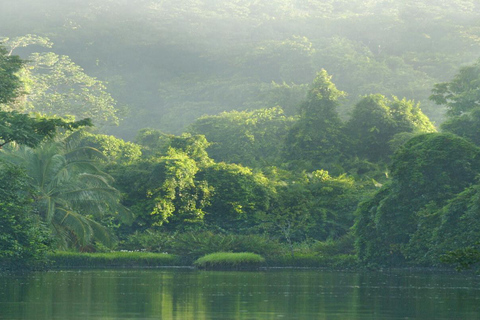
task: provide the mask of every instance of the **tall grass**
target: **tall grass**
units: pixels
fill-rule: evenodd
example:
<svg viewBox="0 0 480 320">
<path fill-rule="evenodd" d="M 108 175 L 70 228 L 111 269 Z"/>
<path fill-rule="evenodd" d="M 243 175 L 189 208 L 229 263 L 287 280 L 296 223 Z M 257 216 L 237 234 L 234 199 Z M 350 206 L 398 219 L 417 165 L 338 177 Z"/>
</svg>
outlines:
<svg viewBox="0 0 480 320">
<path fill-rule="evenodd" d="M 193 264 L 199 268 L 210 269 L 233 269 L 237 270 L 242 269 L 253 269 L 257 268 L 261 266 L 265 263 L 265 259 L 261 256 L 257 254 L 249 252 L 231 253 L 233 252 L 219 252 L 215 253 L 209 254 L 197 259 Z"/>
<path fill-rule="evenodd" d="M 176 266 L 180 265 L 180 261 L 178 257 L 174 255 L 144 252 L 121 252 L 99 253 L 88 253 L 66 252 L 56 252 L 48 255 L 51 267 L 55 268 L 92 267 L 148 267 L 171 266 Z"/>
</svg>

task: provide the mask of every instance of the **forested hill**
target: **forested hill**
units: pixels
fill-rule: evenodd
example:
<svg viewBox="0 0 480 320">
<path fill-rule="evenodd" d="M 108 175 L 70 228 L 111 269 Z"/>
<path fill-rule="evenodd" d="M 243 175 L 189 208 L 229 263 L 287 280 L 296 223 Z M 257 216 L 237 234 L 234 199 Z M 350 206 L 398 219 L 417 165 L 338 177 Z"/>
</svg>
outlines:
<svg viewBox="0 0 480 320">
<path fill-rule="evenodd" d="M 164 0 L 88 0 L 84 1 L 64 0 L 3 0 L 0 5 L 0 36 L 12 39 L 29 34 L 47 37 L 53 42 L 51 49 L 35 45 L 17 47 L 13 52 L 26 59 L 34 52 L 49 52 L 69 56 L 73 63 L 84 68 L 85 74 L 107 83 L 95 83 L 105 93 L 89 90 L 100 106 L 114 106 L 123 111 L 114 116 L 106 112 L 105 122 L 123 118 L 119 126 L 104 130 L 130 140 L 140 128 L 150 127 L 172 133 L 178 133 L 200 116 L 234 110 L 252 110 L 280 105 L 288 116 L 295 114 L 317 72 L 323 68 L 331 74 L 336 85 L 349 95 L 340 103 L 341 117 L 345 119 L 361 95 L 380 93 L 387 96 L 394 95 L 421 102 L 422 109 L 437 125 L 443 121 L 444 110 L 427 100 L 435 83 L 449 81 L 462 65 L 469 65 L 479 58 L 480 46 L 480 0 L 413 1 L 305 0 Z"/>
</svg>

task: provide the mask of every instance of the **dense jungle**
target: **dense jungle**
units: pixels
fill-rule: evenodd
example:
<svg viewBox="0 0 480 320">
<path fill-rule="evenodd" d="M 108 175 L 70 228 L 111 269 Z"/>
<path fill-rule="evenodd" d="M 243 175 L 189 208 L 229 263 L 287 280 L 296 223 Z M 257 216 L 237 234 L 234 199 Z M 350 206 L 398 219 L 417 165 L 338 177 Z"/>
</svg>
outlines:
<svg viewBox="0 0 480 320">
<path fill-rule="evenodd" d="M 3 0 L 0 7 L 0 269 L 39 268 L 46 265 L 52 252 L 111 252 L 132 251 L 175 254 L 187 264 L 207 254 L 219 252 L 252 252 L 277 262 L 283 259 L 297 266 L 321 259 L 340 267 L 478 267 L 480 249 L 480 1 L 298 0 L 121 0 L 53 1 Z"/>
</svg>

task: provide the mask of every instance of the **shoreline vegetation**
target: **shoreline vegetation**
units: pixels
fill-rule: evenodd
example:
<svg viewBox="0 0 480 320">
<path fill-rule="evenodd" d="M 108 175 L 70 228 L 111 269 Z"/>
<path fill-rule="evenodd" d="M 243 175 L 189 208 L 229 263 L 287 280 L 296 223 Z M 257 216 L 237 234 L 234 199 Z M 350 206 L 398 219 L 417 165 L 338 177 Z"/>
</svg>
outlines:
<svg viewBox="0 0 480 320">
<path fill-rule="evenodd" d="M 355 1 L 346 8 L 345 1 L 333 0 L 316 6 L 314 1 L 285 0 L 286 6 L 251 5 L 249 1 L 187 0 L 180 8 L 173 0 L 152 7 L 150 1 L 125 1 L 126 6 L 95 0 L 68 9 L 69 27 L 65 28 L 64 14 L 57 13 L 61 23 L 35 29 L 36 35 L 18 29 L 0 37 L 0 270 L 36 270 L 66 267 L 122 267 L 193 266 L 210 269 L 247 269 L 261 267 L 284 267 L 380 270 L 384 268 L 472 268 L 480 271 L 480 130 L 480 29 L 470 21 L 480 21 L 480 0 L 468 0 L 469 5 L 446 7 L 425 1 L 413 4 Z M 87 13 L 100 10 L 123 17 L 117 29 L 113 17 L 99 20 Z M 142 27 L 124 33 L 124 12 Z M 16 21 L 5 25 L 17 25 L 17 6 L 10 6 Z M 218 34 L 220 20 L 231 26 Z M 200 32 L 183 32 L 182 24 Z M 43 13 L 34 23 L 45 24 Z M 70 52 L 83 58 L 59 54 Z"/>
<path fill-rule="evenodd" d="M 342 255 L 329 257 L 311 254 L 298 254 L 293 257 L 289 255 L 278 255 L 265 258 L 258 254 L 246 252 L 241 253 L 223 252 L 219 252 L 205 255 L 193 261 L 187 257 L 166 253 L 138 252 L 130 252 L 126 251 L 102 253 L 89 253 L 69 252 L 59 251 L 48 255 L 47 269 L 82 268 L 108 268 L 112 267 L 127 268 L 132 267 L 137 268 L 148 267 L 196 267 L 211 270 L 218 269 L 225 270 L 229 269 L 234 270 L 238 270 L 253 269 L 263 267 L 271 268 L 288 267 L 311 268 L 324 268 L 328 267 L 336 269 L 353 269 L 358 267 L 355 256 L 351 255 Z"/>
<path fill-rule="evenodd" d="M 257 254 L 245 252 L 240 253 L 220 252 L 206 255 L 192 262 L 191 259 L 173 254 L 163 253 L 121 251 L 104 253 L 85 253 L 60 251 L 48 254 L 48 262 L 44 270 L 85 269 L 138 268 L 184 268 L 204 270 L 239 271 L 245 271 L 288 268 L 311 269 L 324 269 L 342 271 L 356 271 L 373 270 L 377 271 L 398 270 L 408 270 L 434 272 L 458 272 L 450 266 L 423 267 L 415 266 L 403 266 L 386 268 L 378 267 L 367 267 L 359 263 L 356 255 L 345 254 L 333 256 L 325 256 L 299 253 L 294 256 L 288 255 L 277 255 L 265 258 Z M 462 270 L 468 273 L 472 270 Z"/>
</svg>

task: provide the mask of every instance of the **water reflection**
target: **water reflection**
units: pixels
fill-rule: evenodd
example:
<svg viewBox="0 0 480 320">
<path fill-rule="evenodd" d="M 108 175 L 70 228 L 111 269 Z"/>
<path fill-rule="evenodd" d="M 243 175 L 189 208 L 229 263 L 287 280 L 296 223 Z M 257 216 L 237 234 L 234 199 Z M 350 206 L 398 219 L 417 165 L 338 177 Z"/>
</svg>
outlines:
<svg viewBox="0 0 480 320">
<path fill-rule="evenodd" d="M 390 273 L 356 273 L 290 270 L 255 272 L 205 272 L 188 270 L 88 270 L 39 273 L 20 276 L 0 276 L 0 319 L 120 319 L 207 320 L 213 319 L 234 320 L 259 319 L 263 320 L 294 319 L 304 320 L 319 319 L 337 320 L 344 319 L 480 319 L 480 278 L 473 276 L 444 274 L 440 275 L 396 272 Z"/>
</svg>

